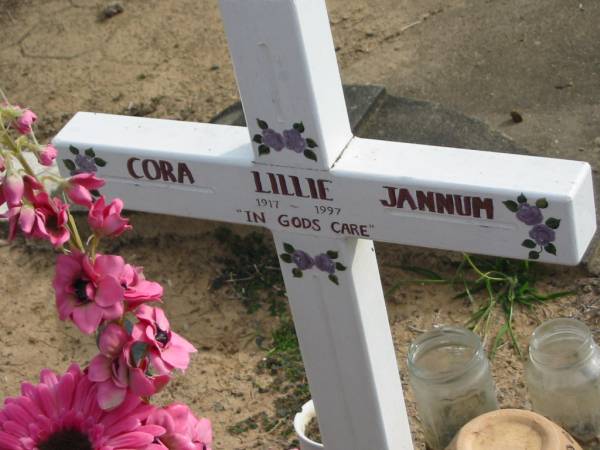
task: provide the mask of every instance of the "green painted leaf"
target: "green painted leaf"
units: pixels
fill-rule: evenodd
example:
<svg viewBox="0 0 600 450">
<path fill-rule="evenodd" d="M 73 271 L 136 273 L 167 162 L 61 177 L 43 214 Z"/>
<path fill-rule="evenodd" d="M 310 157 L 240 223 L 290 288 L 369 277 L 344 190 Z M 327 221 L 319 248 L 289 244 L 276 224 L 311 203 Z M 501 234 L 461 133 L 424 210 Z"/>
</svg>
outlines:
<svg viewBox="0 0 600 450">
<path fill-rule="evenodd" d="M 133 360 L 135 366 L 137 366 L 142 359 L 143 359 L 146 354 L 148 346 L 145 342 L 141 342 L 137 341 L 131 346 L 131 350 L 130 350 Z"/>
<path fill-rule="evenodd" d="M 255 134 L 253 138 L 253 141 L 260 144 L 264 141 L 263 140 L 262 135 L 258 134 Z"/>
<path fill-rule="evenodd" d="M 280 256 L 281 260 L 285 262 L 286 263 L 290 263 L 292 262 L 292 258 L 290 254 L 284 253 L 283 252 Z"/>
<path fill-rule="evenodd" d="M 259 144 L 258 151 L 259 155 L 265 155 L 270 153 L 270 148 L 267 146 L 263 144 L 261 144 L 260 146 Z"/>
<path fill-rule="evenodd" d="M 259 128 L 263 129 L 263 130 L 268 128 L 268 123 L 260 119 L 257 119 L 257 123 L 259 127 Z"/>
<path fill-rule="evenodd" d="M 293 268 L 292 271 L 293 276 L 297 278 L 301 278 L 303 276 L 303 272 L 299 269 L 297 268 Z"/>
<path fill-rule="evenodd" d="M 343 271 L 347 270 L 346 269 L 346 267 L 342 264 L 338 262 L 337 261 L 335 265 L 336 269 L 336 270 Z"/>
<path fill-rule="evenodd" d="M 556 229 L 559 228 L 560 223 L 560 219 L 552 218 L 548 218 L 545 223 L 548 227 L 552 229 Z"/>
<path fill-rule="evenodd" d="M 517 203 L 511 200 L 508 200 L 503 202 L 503 204 L 512 212 L 517 212 L 519 208 Z"/>
<path fill-rule="evenodd" d="M 548 202 L 546 198 L 541 198 L 536 201 L 536 206 L 539 208 L 543 209 L 548 207 Z"/>
<path fill-rule="evenodd" d="M 76 170 L 76 166 L 74 162 L 72 160 L 68 159 L 64 159 L 63 162 L 65 166 L 68 170 L 72 171 Z"/>
<path fill-rule="evenodd" d="M 329 280 L 333 282 L 334 284 L 339 285 L 339 281 L 337 276 L 332 274 L 328 276 Z"/>
<path fill-rule="evenodd" d="M 554 244 L 550 243 L 544 247 L 545 251 L 553 255 L 556 255 L 557 251 L 556 247 Z"/>
<path fill-rule="evenodd" d="M 318 147 L 317 143 L 312 139 L 307 137 L 306 142 L 309 148 L 313 148 Z"/>
<path fill-rule="evenodd" d="M 288 243 L 284 243 L 283 245 L 285 252 L 290 254 L 294 252 L 295 250 L 295 249 L 292 245 Z"/>
<path fill-rule="evenodd" d="M 94 158 L 96 156 L 95 153 L 92 148 L 89 148 L 84 151 L 85 155 L 91 158 Z"/>
<path fill-rule="evenodd" d="M 95 164 L 100 167 L 105 167 L 107 163 L 106 162 L 106 161 L 100 158 L 96 157 L 94 160 Z"/>
<path fill-rule="evenodd" d="M 332 259 L 337 259 L 339 255 L 337 251 L 330 251 L 332 250 L 326 252 L 326 254 Z"/>
<path fill-rule="evenodd" d="M 307 149 L 304 152 L 304 156 L 307 158 L 316 162 L 317 161 L 317 157 L 315 153 L 311 150 Z"/>
<path fill-rule="evenodd" d="M 532 249 L 536 247 L 536 242 L 530 239 L 527 239 L 523 241 L 521 245 L 524 247 L 531 249 Z"/>
<path fill-rule="evenodd" d="M 525 203 L 527 202 L 527 198 L 525 197 L 523 193 L 522 193 L 518 196 L 517 201 L 520 203 Z"/>
<path fill-rule="evenodd" d="M 79 155 L 79 150 L 75 147 L 71 145 L 69 147 L 69 151 L 73 154 L 75 155 Z"/>
<path fill-rule="evenodd" d="M 302 122 L 297 122 L 299 123 L 294 123 L 293 126 L 294 129 L 301 133 L 303 133 L 305 130 L 304 126 Z"/>
<path fill-rule="evenodd" d="M 534 251 L 530 251 L 529 254 L 529 259 L 535 260 L 539 259 L 540 254 L 539 253 L 539 252 Z"/>
</svg>

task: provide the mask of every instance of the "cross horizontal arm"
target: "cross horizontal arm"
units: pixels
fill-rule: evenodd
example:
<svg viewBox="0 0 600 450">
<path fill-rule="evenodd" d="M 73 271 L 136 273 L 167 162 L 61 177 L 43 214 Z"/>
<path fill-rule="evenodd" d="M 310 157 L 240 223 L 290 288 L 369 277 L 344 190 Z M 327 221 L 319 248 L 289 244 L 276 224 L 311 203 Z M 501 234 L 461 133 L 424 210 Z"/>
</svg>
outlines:
<svg viewBox="0 0 600 450">
<path fill-rule="evenodd" d="M 278 231 L 290 231 L 324 237 L 355 237 L 388 242 L 525 259 L 529 257 L 552 263 L 577 264 L 580 260 L 596 229 L 590 165 L 581 162 L 360 139 L 355 137 L 330 172 L 253 164 L 253 151 L 246 128 L 79 112 L 54 139 L 62 160 L 70 160 L 68 169 L 60 162 L 61 170 L 78 170 L 88 148 L 105 163 L 94 168 L 108 181 L 104 194 L 123 197 L 129 209 L 262 226 Z"/>
</svg>

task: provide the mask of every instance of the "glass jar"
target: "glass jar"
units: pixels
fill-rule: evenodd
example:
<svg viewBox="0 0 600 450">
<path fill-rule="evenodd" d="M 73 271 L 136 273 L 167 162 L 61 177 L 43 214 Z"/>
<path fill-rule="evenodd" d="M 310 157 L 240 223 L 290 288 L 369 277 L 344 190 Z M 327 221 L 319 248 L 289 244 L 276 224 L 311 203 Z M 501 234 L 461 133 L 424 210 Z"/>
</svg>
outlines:
<svg viewBox="0 0 600 450">
<path fill-rule="evenodd" d="M 588 327 L 578 320 L 561 318 L 548 321 L 539 326 L 533 333 L 529 347 L 529 359 L 526 369 L 526 382 L 533 409 L 560 425 L 576 438 L 584 443 L 600 437 L 600 353 Z"/>
<path fill-rule="evenodd" d="M 444 326 L 420 335 L 410 346 L 408 358 L 409 379 L 416 401 L 417 410 L 423 426 L 426 444 L 433 450 L 442 450 L 450 443 L 460 428 L 472 419 L 484 413 L 498 409 L 497 399 L 488 361 L 480 339 L 472 332 L 464 328 Z"/>
</svg>

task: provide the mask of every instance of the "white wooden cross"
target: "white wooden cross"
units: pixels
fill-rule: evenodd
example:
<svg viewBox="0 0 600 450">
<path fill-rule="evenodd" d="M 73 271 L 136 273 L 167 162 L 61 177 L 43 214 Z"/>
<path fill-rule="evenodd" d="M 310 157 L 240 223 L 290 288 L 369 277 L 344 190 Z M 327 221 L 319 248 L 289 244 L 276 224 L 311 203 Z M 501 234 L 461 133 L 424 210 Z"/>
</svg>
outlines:
<svg viewBox="0 0 600 450">
<path fill-rule="evenodd" d="M 273 232 L 326 450 L 412 450 L 411 435 L 372 240 L 565 264 L 578 264 L 594 233 L 596 225 L 590 165 L 580 162 L 361 139 L 353 136 L 349 124 L 324 0 L 220 0 L 221 7 L 248 128 L 79 112 L 53 140 L 70 169 L 94 171 L 107 180 L 106 195 L 123 197 L 129 209 L 262 226 Z"/>
</svg>

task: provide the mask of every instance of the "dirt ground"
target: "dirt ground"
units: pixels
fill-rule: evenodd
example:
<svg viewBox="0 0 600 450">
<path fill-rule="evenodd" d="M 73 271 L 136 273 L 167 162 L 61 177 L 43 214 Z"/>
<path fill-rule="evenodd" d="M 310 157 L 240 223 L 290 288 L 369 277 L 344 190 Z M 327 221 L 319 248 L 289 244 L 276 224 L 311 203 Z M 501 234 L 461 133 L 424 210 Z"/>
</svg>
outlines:
<svg viewBox="0 0 600 450">
<path fill-rule="evenodd" d="M 538 153 L 589 160 L 596 170 L 600 165 L 600 103 L 600 2 L 589 0 L 568 1 L 466 0 L 327 0 L 340 68 L 345 82 L 383 84 L 394 94 L 436 101 L 488 122 Z M 237 91 L 216 0 L 121 0 L 125 12 L 104 21 L 98 19 L 105 2 L 90 0 L 0 0 L 0 85 L 15 102 L 32 107 L 40 116 L 39 135 L 50 138 L 75 111 L 84 110 L 206 121 L 237 99 Z M 165 305 L 174 326 L 200 349 L 185 377 L 180 377 L 159 397 L 159 401 L 181 400 L 190 403 L 197 413 L 213 419 L 216 449 L 288 449 L 291 440 L 280 436 L 277 424 L 268 434 L 254 428 L 240 434 L 231 433 L 230 426 L 262 412 L 273 415 L 275 393 L 267 389 L 273 377 L 256 369 L 266 353 L 256 344 L 256 336 L 268 336 L 277 321 L 264 309 L 249 315 L 230 288 L 210 290 L 211 280 L 219 273 L 218 256 L 223 252 L 211 236 L 216 224 L 136 213 L 133 217 L 135 233 L 123 239 L 118 249 L 129 262 L 144 266 L 148 276 L 166 287 Z M 63 371 L 72 360 L 84 363 L 94 355 L 94 343 L 57 319 L 50 286 L 53 270 L 52 251 L 19 240 L 13 247 L 0 242 L 0 326 L 3 331 L 0 341 L 0 398 L 16 393 L 21 379 L 33 379 L 43 366 Z M 410 285 L 386 299 L 403 382 L 408 344 L 422 331 L 438 324 L 464 324 L 472 310 L 470 306 L 453 300 L 453 288 Z M 520 309 L 516 321 L 518 338 L 524 347 L 533 328 L 546 317 L 575 316 L 597 329 L 598 280 L 579 269 L 544 266 L 541 290 L 574 290 L 578 293 L 532 311 Z M 431 268 L 448 277 L 457 255 L 382 245 L 377 248 L 384 288 L 412 276 L 397 267 L 407 264 Z M 528 403 L 523 381 L 522 365 L 508 344 L 501 348 L 492 364 L 502 407 L 526 407 Z M 424 448 L 410 390 L 405 386 L 417 448 Z M 506 122 L 513 108 L 524 114 L 524 122 L 516 126 Z"/>
</svg>

